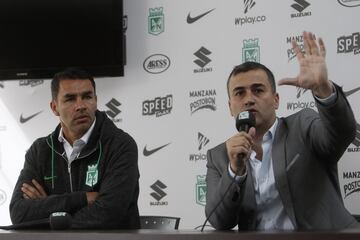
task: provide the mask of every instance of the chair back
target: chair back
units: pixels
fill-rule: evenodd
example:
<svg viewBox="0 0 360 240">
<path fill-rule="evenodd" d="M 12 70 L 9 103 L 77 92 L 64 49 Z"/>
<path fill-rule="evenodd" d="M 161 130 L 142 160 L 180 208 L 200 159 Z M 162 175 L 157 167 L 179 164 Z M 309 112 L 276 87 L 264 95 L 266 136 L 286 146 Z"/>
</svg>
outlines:
<svg viewBox="0 0 360 240">
<path fill-rule="evenodd" d="M 141 229 L 153 229 L 172 230 L 177 230 L 179 225 L 180 219 L 179 217 L 161 216 L 140 216 Z"/>
</svg>

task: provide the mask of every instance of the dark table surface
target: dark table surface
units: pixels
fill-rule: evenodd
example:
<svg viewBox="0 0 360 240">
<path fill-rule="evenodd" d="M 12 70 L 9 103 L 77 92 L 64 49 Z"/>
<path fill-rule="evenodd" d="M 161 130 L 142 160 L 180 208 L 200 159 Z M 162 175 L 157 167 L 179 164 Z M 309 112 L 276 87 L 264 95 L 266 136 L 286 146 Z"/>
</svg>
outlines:
<svg viewBox="0 0 360 240">
<path fill-rule="evenodd" d="M 302 240 L 336 240 L 360 240 L 360 229 L 351 229 L 353 230 L 331 231 L 324 232 L 320 231 L 306 232 L 248 232 L 226 231 L 221 231 L 207 230 L 203 232 L 192 230 L 162 230 L 164 231 L 156 230 L 117 231 L 75 230 L 58 231 L 44 230 L 22 230 L 10 231 L 0 230 L 0 240 L 21 239 L 28 240 L 32 239 L 37 240 L 48 239 L 55 240 L 66 239 L 89 240 L 110 240 L 114 239 L 119 240 L 152 240 L 156 239 L 161 240 L 232 240 L 283 240 L 287 239 Z"/>
</svg>

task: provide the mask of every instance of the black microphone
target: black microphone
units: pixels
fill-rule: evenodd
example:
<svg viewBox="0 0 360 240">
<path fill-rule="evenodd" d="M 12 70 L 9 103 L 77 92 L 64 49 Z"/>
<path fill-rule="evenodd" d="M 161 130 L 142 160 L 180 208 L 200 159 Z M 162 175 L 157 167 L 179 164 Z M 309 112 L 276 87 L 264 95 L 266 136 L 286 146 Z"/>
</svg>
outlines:
<svg viewBox="0 0 360 240">
<path fill-rule="evenodd" d="M 244 111 L 239 113 L 237 117 L 235 119 L 235 123 L 236 127 L 239 132 L 243 131 L 248 132 L 251 127 L 255 127 L 256 122 L 255 120 L 255 116 L 249 111 Z M 220 200 L 210 212 L 205 220 L 205 221 L 202 226 L 200 231 L 203 232 L 205 226 L 208 221 L 212 215 L 218 207 L 223 201 L 226 195 L 231 188 L 234 183 L 235 183 L 235 179 L 237 174 L 235 174 L 232 181 L 227 188 L 224 193 Z M 240 164 L 245 156 L 245 154 L 239 154 L 237 158 L 237 166 L 239 170 L 240 168 Z"/>
<path fill-rule="evenodd" d="M 239 132 L 241 132 L 243 131 L 247 133 L 251 127 L 255 127 L 256 123 L 255 117 L 254 114 L 249 111 L 244 111 L 239 113 L 235 120 L 236 127 Z M 244 153 L 240 153 L 237 157 L 237 165 L 238 171 L 239 171 L 241 164 L 244 158 L 246 157 Z"/>
<path fill-rule="evenodd" d="M 54 212 L 48 217 L 50 218 L 35 220 L 29 221 L 11 225 L 7 226 L 0 226 L 0 229 L 7 230 L 11 230 L 30 229 L 43 229 L 62 230 L 67 229 L 71 227 L 72 219 L 71 220 L 71 215 L 65 212 Z"/>
</svg>

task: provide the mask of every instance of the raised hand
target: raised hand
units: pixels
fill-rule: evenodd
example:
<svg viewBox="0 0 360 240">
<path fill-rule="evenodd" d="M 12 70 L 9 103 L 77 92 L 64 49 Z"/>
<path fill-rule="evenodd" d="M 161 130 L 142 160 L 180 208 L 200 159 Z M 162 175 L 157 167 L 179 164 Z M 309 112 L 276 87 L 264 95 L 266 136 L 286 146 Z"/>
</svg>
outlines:
<svg viewBox="0 0 360 240">
<path fill-rule="evenodd" d="M 295 51 L 299 64 L 300 68 L 300 72 L 297 77 L 293 78 L 287 78 L 281 79 L 278 83 L 278 85 L 291 85 L 303 88 L 312 90 L 314 95 L 320 98 L 325 98 L 329 96 L 333 91 L 333 87 L 332 83 L 328 80 L 328 76 L 325 58 L 326 54 L 325 46 L 323 41 L 320 37 L 317 44 L 316 40 L 315 35 L 310 32 L 304 32 L 303 35 L 305 50 L 304 54 L 300 48 L 297 44 L 295 40 L 292 41 L 292 45 Z"/>
</svg>

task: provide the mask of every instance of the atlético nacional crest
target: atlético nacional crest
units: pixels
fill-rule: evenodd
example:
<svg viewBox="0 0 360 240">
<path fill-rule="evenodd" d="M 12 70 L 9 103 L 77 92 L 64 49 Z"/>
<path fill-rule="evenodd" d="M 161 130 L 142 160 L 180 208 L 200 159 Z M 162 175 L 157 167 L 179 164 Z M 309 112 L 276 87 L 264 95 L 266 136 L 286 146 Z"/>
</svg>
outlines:
<svg viewBox="0 0 360 240">
<path fill-rule="evenodd" d="M 88 186 L 93 187 L 98 181 L 98 173 L 97 164 L 93 164 L 95 165 L 88 165 L 88 169 L 86 175 L 86 180 L 85 184 Z"/>
<path fill-rule="evenodd" d="M 205 206 L 206 204 L 206 197 L 207 187 L 205 179 L 206 179 L 206 175 L 197 175 L 196 192 L 196 203 L 200 205 Z"/>
<path fill-rule="evenodd" d="M 259 40 L 260 39 L 257 38 L 253 39 L 243 40 L 243 44 L 242 54 L 243 62 L 247 62 L 249 61 L 256 62 L 260 62 L 260 47 L 258 44 Z"/>
<path fill-rule="evenodd" d="M 163 7 L 158 7 L 160 8 L 151 8 L 149 9 L 148 26 L 148 32 L 153 35 L 158 35 L 163 32 L 164 32 L 164 20 Z"/>
</svg>

